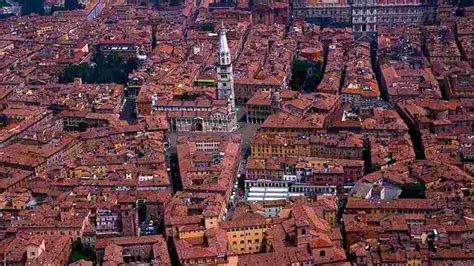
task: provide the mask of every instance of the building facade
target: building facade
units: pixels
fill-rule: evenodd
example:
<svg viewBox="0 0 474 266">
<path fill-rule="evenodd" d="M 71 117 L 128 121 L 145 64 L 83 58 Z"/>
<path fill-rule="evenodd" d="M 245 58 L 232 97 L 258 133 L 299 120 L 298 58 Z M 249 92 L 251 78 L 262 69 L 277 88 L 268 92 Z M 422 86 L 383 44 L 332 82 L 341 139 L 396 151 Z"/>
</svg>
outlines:
<svg viewBox="0 0 474 266">
<path fill-rule="evenodd" d="M 295 0 L 294 3 L 294 7 L 293 11 L 296 16 L 304 18 L 306 21 L 314 23 L 321 25 L 338 25 L 343 26 L 351 24 L 351 7 L 347 0 L 333 0 L 329 1 L 311 0 Z"/>
<path fill-rule="evenodd" d="M 409 24 L 418 25 L 435 23 L 437 20 L 437 8 L 438 4 L 436 0 L 426 1 L 417 0 L 399 1 L 377 0 L 362 0 L 346 1 L 342 0 L 328 1 L 298 0 L 294 2 L 293 16 L 303 18 L 307 21 L 321 25 L 344 26 L 348 26 L 352 25 L 353 32 L 356 37 L 367 36 L 373 38 L 377 32 L 377 27 L 396 24 Z"/>
</svg>

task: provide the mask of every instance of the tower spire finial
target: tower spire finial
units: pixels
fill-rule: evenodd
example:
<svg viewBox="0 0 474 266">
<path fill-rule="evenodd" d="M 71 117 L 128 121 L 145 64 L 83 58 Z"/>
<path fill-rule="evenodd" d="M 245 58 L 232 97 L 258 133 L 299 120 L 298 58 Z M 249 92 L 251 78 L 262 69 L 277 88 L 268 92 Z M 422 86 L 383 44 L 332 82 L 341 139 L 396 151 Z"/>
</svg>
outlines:
<svg viewBox="0 0 474 266">
<path fill-rule="evenodd" d="M 221 21 L 220 31 L 219 29 L 219 31 L 221 35 L 226 33 L 226 29 L 224 23 L 224 21 Z"/>
</svg>

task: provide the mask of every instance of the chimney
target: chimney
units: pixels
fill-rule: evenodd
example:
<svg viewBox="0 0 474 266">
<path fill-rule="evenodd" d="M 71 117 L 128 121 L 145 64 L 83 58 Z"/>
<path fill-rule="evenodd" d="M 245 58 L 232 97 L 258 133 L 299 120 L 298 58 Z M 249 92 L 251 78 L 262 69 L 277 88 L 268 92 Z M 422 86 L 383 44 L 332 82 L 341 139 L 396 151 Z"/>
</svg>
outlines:
<svg viewBox="0 0 474 266">
<path fill-rule="evenodd" d="M 278 104 L 280 101 L 280 96 L 279 92 L 275 89 L 272 89 L 271 92 L 271 100 L 272 104 Z"/>
</svg>

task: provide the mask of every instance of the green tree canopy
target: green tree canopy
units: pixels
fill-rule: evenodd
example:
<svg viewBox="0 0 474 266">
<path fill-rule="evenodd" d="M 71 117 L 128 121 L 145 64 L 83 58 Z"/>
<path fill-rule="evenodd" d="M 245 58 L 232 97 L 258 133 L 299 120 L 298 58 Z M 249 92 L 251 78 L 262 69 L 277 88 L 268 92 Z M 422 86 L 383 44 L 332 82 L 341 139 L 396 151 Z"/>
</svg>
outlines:
<svg viewBox="0 0 474 266">
<path fill-rule="evenodd" d="M 65 0 L 64 4 L 64 8 L 67 10 L 71 10 L 78 9 L 82 8 L 82 7 L 78 0 Z"/>
<path fill-rule="evenodd" d="M 128 80 L 128 75 L 139 66 L 136 58 L 125 61 L 119 54 L 113 53 L 106 57 L 105 57 L 100 53 L 94 54 L 93 64 L 74 64 L 66 66 L 60 78 L 60 82 L 66 83 L 72 82 L 75 78 L 81 78 L 86 83 L 111 83 L 126 84 Z"/>
<path fill-rule="evenodd" d="M 180 0 L 170 0 L 169 5 L 172 6 L 180 6 L 182 3 L 182 1 Z"/>
<path fill-rule="evenodd" d="M 19 4 L 22 6 L 21 11 L 22 15 L 25 15 L 33 13 L 40 14 L 44 14 L 44 0 L 19 0 Z"/>
<path fill-rule="evenodd" d="M 414 184 L 405 184 L 400 187 L 402 190 L 402 192 L 399 198 L 425 198 L 425 186 L 421 183 L 416 183 Z"/>
</svg>

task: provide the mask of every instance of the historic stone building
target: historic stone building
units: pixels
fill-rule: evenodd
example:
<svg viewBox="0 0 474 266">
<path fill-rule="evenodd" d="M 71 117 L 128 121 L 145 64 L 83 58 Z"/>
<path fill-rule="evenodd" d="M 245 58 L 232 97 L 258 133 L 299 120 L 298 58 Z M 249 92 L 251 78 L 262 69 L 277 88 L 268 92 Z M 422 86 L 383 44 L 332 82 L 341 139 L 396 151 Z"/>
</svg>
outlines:
<svg viewBox="0 0 474 266">
<path fill-rule="evenodd" d="M 315 23 L 319 25 L 323 25 L 346 26 L 351 25 L 351 7 L 347 0 L 324 0 L 326 1 L 318 0 L 295 0 L 293 3 L 293 12 L 295 16 L 301 17 L 310 22 Z"/>
<path fill-rule="evenodd" d="M 177 132 L 195 131 L 202 132 L 231 132 L 237 129 L 237 109 L 235 106 L 234 84 L 230 50 L 228 46 L 225 28 L 222 26 L 219 33 L 219 50 L 217 66 L 217 99 L 210 99 L 208 95 L 195 95 L 184 97 L 180 99 L 160 99 L 156 93 L 152 97 L 152 111 L 164 113 L 168 120 L 170 131 Z"/>
<path fill-rule="evenodd" d="M 366 35 L 369 36 L 374 36 L 377 32 L 377 27 L 398 24 L 422 25 L 436 22 L 437 5 L 436 1 L 412 0 L 399 0 L 395 1 L 391 0 L 354 0 L 352 3 L 352 26 L 354 34 L 358 37 Z"/>
<path fill-rule="evenodd" d="M 231 107 L 231 104 L 223 100 L 215 100 L 198 99 L 191 101 L 162 101 L 157 103 L 154 107 L 156 111 L 165 112 L 168 122 L 170 131 L 177 132 L 195 131 L 204 132 L 231 132 L 237 129 L 237 113 L 234 108 Z"/>
<path fill-rule="evenodd" d="M 294 2 L 293 15 L 297 17 L 303 18 L 307 21 L 322 25 L 347 26 L 352 25 L 353 32 L 356 37 L 367 36 L 372 37 L 376 35 L 377 31 L 377 27 L 396 24 L 409 24 L 420 25 L 433 23 L 437 21 L 437 0 L 352 0 L 354 1 L 338 0 L 325 1 L 317 0 L 297 0 Z"/>
</svg>

